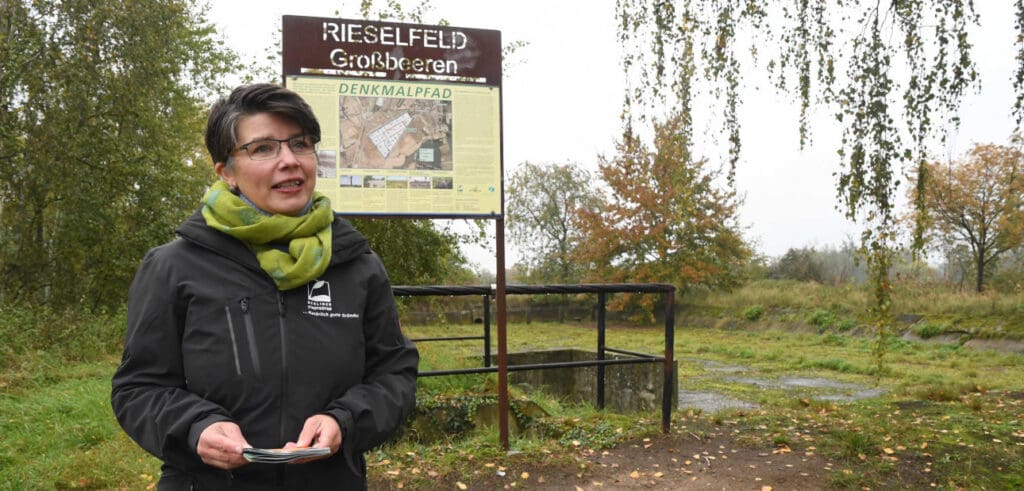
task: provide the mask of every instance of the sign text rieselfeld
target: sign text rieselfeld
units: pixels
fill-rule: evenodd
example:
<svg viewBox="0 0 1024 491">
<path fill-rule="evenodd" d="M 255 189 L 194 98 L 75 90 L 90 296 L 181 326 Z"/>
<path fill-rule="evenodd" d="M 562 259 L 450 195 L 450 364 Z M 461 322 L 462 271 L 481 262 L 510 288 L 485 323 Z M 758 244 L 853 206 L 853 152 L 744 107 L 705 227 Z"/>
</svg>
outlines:
<svg viewBox="0 0 1024 491">
<path fill-rule="evenodd" d="M 409 80 L 430 80 L 500 86 L 500 35 L 498 31 L 412 24 L 291 16 L 284 16 L 283 25 L 284 75 L 325 74 L 365 78 Z"/>
</svg>

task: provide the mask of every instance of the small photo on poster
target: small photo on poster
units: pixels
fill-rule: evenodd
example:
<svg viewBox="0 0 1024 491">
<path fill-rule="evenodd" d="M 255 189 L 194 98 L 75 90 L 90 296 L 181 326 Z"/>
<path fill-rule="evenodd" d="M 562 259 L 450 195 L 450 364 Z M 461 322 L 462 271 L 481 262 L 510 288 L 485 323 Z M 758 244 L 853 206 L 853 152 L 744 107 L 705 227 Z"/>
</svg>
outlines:
<svg viewBox="0 0 1024 491">
<path fill-rule="evenodd" d="M 445 189 L 450 190 L 453 186 L 453 178 L 450 176 L 442 176 L 438 177 L 432 177 L 432 189 Z"/>
<path fill-rule="evenodd" d="M 339 178 L 339 187 L 351 187 L 360 188 L 364 187 L 363 179 L 363 175 L 341 175 Z"/>
<path fill-rule="evenodd" d="M 387 185 L 387 181 L 385 176 L 365 176 L 364 181 L 364 188 L 384 189 Z"/>
<path fill-rule="evenodd" d="M 408 189 L 409 178 L 406 176 L 387 176 L 387 189 Z"/>
<path fill-rule="evenodd" d="M 337 177 L 337 165 L 336 152 L 333 150 L 321 150 L 317 152 L 317 178 L 333 178 Z"/>
<path fill-rule="evenodd" d="M 424 176 L 421 175 L 417 176 L 409 176 L 409 189 L 431 189 L 431 178 L 428 176 Z"/>
</svg>

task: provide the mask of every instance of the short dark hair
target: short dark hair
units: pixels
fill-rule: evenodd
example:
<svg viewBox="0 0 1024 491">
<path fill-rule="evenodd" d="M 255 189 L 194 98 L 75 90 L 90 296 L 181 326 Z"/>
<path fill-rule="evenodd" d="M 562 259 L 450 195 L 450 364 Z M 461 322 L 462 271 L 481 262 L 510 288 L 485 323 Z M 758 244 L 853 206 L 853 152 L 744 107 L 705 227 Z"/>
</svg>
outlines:
<svg viewBox="0 0 1024 491">
<path fill-rule="evenodd" d="M 237 147 L 236 130 L 240 117 L 261 113 L 272 113 L 292 120 L 301 128 L 304 134 L 313 135 L 319 140 L 321 135 L 320 125 L 308 104 L 295 92 L 274 84 L 259 83 L 236 87 L 227 97 L 222 97 L 213 104 L 209 112 L 205 135 L 205 142 L 213 162 L 227 162 L 233 150 Z"/>
</svg>

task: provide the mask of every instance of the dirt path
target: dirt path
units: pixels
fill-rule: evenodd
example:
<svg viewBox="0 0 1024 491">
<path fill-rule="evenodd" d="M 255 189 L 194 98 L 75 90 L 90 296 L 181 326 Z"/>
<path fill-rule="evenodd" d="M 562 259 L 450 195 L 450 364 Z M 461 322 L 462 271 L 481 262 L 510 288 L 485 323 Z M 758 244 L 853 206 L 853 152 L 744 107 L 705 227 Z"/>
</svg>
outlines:
<svg viewBox="0 0 1024 491">
<path fill-rule="evenodd" d="M 574 484 L 584 489 L 705 489 L 744 490 L 825 489 L 827 482 L 826 474 L 832 465 L 812 452 L 802 453 L 791 452 L 787 447 L 754 449 L 738 446 L 726 430 L 699 435 L 684 431 L 637 442 L 630 442 L 610 451 L 591 457 L 593 473 L 584 482 Z"/>
<path fill-rule="evenodd" d="M 485 490 L 499 489 L 582 490 L 646 489 L 667 490 L 706 489 L 721 490 L 813 490 L 829 488 L 829 474 L 834 471 L 831 463 L 810 451 L 795 452 L 786 447 L 757 449 L 739 445 L 728 428 L 696 433 L 678 427 L 669 435 L 659 435 L 640 441 L 627 442 L 607 451 L 585 451 L 581 454 L 578 468 L 529 467 L 514 469 L 497 469 L 494 473 L 469 476 L 442 484 L 436 489 Z"/>
</svg>

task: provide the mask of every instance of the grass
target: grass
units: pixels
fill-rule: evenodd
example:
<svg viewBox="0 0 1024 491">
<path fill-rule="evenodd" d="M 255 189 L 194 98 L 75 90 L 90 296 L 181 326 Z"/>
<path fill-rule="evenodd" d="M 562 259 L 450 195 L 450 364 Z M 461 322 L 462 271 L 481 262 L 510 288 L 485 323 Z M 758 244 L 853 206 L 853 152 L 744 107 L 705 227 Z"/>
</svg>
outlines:
<svg viewBox="0 0 1024 491">
<path fill-rule="evenodd" d="M 159 462 L 142 452 L 121 430 L 114 417 L 109 405 L 110 377 L 117 363 L 112 358 L 96 362 L 81 362 L 50 368 L 41 383 L 31 388 L 0 394 L 0 434 L 5 442 L 0 447 L 0 489 L 55 489 L 82 488 L 99 489 L 144 487 L 159 475 Z"/>
<path fill-rule="evenodd" d="M 957 344 L 919 343 L 890 337 L 883 371 L 878 372 L 872 352 L 873 339 L 840 329 L 792 329 L 782 318 L 801 323 L 820 309 L 840 322 L 857 317 L 856 291 L 801 284 L 767 284 L 763 293 L 746 288 L 732 293 L 709 296 L 695 309 L 724 315 L 750 328 L 714 330 L 685 316 L 678 322 L 674 349 L 681 389 L 718 392 L 760 405 L 758 410 L 710 412 L 679 411 L 674 417 L 696 429 L 697 423 L 730 428 L 745 445 L 788 446 L 795 452 L 813 452 L 835 462 L 830 485 L 845 488 L 968 488 L 1015 489 L 1024 485 L 1024 355 L 969 349 Z M 116 329 L 123 324 L 123 315 L 80 317 L 6 309 L 0 312 L 0 489 L 143 489 L 155 482 L 160 464 L 141 450 L 119 429 L 108 404 L 110 377 L 118 362 Z M 513 401 L 528 399 L 547 414 L 523 419 L 529 423 L 512 437 L 513 454 L 503 452 L 492 424 L 452 419 L 453 431 L 440 440 L 418 439 L 414 432 L 367 455 L 371 481 L 411 489 L 431 489 L 443 482 L 495 474 L 493 466 L 517 467 L 524 463 L 572 469 L 579 453 L 658 432 L 659 415 L 616 415 L 541 393 L 526 394 L 512 388 Z M 745 369 L 768 381 L 787 376 L 820 377 L 884 390 L 879 397 L 847 403 L 814 400 L 774 386 L 761 387 L 715 375 L 709 362 Z M 596 331 L 588 322 L 509 324 L 508 351 L 562 347 L 595 348 Z M 447 404 L 454 408 L 477 407 L 497 392 L 494 374 L 420 378 L 421 406 Z M 482 349 L 481 340 L 420 344 L 423 370 L 478 366 Z M 607 346 L 631 351 L 662 353 L 663 328 L 615 324 L 607 333 Z M 480 336 L 481 325 L 406 325 L 410 337 Z M 997 300 L 992 304 L 1011 320 L 1013 301 Z M 753 305 L 764 309 L 758 319 L 748 320 L 740 314 Z M 956 329 L 947 318 L 922 324 Z M 992 325 L 989 320 L 964 319 L 960 324 Z"/>
<path fill-rule="evenodd" d="M 757 280 L 730 291 L 696 291 L 687 293 L 682 300 L 683 318 L 692 320 L 733 318 L 744 319 L 755 312 L 753 306 L 762 311 L 756 315 L 758 320 L 767 323 L 800 324 L 821 330 L 831 329 L 843 332 L 851 330 L 858 325 L 870 325 L 874 323 L 868 312 L 872 300 L 868 288 L 862 285 L 831 286 L 814 283 L 783 280 Z M 965 332 L 978 338 L 1003 338 L 1024 340 L 1024 291 L 1011 294 L 955 292 L 948 288 L 905 281 L 895 284 L 890 323 L 897 327 L 906 327 L 897 322 L 897 317 L 903 314 L 915 314 L 923 316 L 921 323 L 933 326 L 924 330 L 925 335 L 935 335 L 950 331 Z"/>
</svg>

